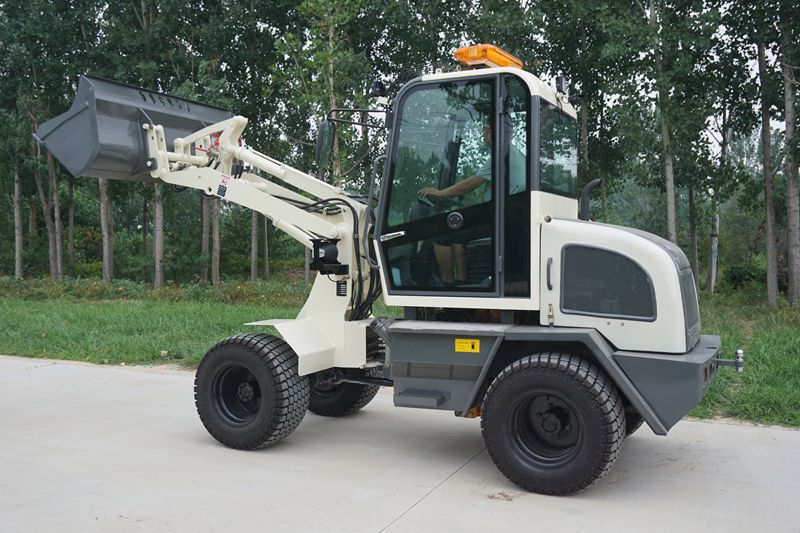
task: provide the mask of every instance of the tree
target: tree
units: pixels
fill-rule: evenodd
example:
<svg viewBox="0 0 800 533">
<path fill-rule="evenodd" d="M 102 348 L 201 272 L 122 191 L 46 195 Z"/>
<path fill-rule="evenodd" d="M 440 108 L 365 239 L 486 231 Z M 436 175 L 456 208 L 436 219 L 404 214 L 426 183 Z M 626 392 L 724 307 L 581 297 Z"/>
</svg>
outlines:
<svg viewBox="0 0 800 533">
<path fill-rule="evenodd" d="M 109 282 L 114 278 L 113 259 L 113 217 L 110 198 L 108 188 L 108 179 L 98 178 L 99 190 L 100 215 L 102 239 L 103 257 L 102 277 L 103 281 Z"/>
<path fill-rule="evenodd" d="M 797 83 L 794 70 L 799 68 L 797 59 L 799 59 L 797 40 L 800 36 L 795 23 L 800 16 L 800 8 L 788 2 L 782 2 L 779 27 L 781 32 L 780 56 L 783 78 L 785 134 L 785 148 L 786 152 L 784 170 L 787 186 L 786 202 L 787 206 L 787 249 L 789 289 L 788 296 L 789 303 L 794 306 L 800 305 L 800 183 L 798 183 L 798 142 L 796 136 L 796 89 Z"/>
</svg>

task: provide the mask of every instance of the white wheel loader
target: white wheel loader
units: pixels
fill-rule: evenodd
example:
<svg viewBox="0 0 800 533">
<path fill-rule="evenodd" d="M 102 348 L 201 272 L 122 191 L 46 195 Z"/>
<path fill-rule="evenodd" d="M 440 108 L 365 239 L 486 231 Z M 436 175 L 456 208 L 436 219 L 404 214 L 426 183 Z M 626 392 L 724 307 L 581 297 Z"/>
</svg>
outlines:
<svg viewBox="0 0 800 533">
<path fill-rule="evenodd" d="M 307 301 L 295 319 L 250 322 L 252 329 L 273 325 L 283 338 L 255 332 L 223 339 L 206 354 L 196 373 L 195 396 L 200 419 L 214 438 L 232 448 L 253 449 L 274 444 L 297 429 L 307 409 L 324 416 L 344 416 L 364 407 L 382 386 L 393 386 L 395 406 L 450 410 L 460 417 L 479 417 L 487 452 L 503 474 L 528 491 L 566 495 L 590 486 L 612 468 L 625 438 L 643 423 L 662 436 L 700 401 L 720 365 L 743 367 L 742 351 L 733 359 L 720 358 L 720 337 L 702 335 L 693 275 L 684 253 L 672 243 L 642 231 L 588 221 L 589 187 L 585 188 L 579 217 L 575 112 L 568 98 L 523 69 L 520 61 L 494 46 L 480 45 L 457 50 L 456 57 L 469 68 L 421 76 L 406 83 L 385 107 L 388 138 L 380 184 L 370 183 L 368 196 L 354 195 L 251 149 L 239 142 L 248 120 L 217 108 L 96 78 L 82 77 L 71 109 L 41 126 L 36 136 L 74 175 L 158 182 L 198 190 L 257 211 L 312 251 L 312 268 L 318 272 Z M 403 319 L 372 317 L 372 303 L 381 295 L 386 304 L 403 308 Z M 321 124 L 317 156 L 324 165 L 335 119 L 332 115 Z"/>
</svg>

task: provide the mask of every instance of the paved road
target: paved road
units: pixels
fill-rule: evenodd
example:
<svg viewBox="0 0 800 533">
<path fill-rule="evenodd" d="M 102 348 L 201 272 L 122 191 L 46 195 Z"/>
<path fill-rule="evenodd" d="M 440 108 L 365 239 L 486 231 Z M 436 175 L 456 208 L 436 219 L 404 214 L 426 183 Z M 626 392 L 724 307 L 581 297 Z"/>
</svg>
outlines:
<svg viewBox="0 0 800 533">
<path fill-rule="evenodd" d="M 400 532 L 631 531 L 743 531 L 800 532 L 800 431 L 692 421 L 681 422 L 667 438 L 656 437 L 645 428 L 625 442 L 623 453 L 611 473 L 593 488 L 571 497 L 552 497 L 523 493 L 497 472 L 484 452 L 477 421 L 457 419 L 451 413 L 393 408 L 390 391 L 383 391 L 363 412 L 346 419 L 328 419 L 309 414 L 295 433 L 280 445 L 256 452 L 235 451 L 220 446 L 206 432 L 196 417 L 192 396 L 192 374 L 183 371 L 98 366 L 0 356 L 0 531 L 148 531 Z"/>
</svg>

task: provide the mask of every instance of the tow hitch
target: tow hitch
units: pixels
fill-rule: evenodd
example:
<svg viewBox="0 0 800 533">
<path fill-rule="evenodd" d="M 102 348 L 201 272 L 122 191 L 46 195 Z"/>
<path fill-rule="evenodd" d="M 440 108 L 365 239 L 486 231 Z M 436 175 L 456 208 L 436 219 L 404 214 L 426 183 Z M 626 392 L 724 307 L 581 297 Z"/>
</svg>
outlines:
<svg viewBox="0 0 800 533">
<path fill-rule="evenodd" d="M 744 366 L 744 350 L 738 348 L 735 352 L 735 359 L 715 358 L 714 361 L 718 366 L 724 366 L 735 367 L 737 373 L 742 373 Z"/>
</svg>

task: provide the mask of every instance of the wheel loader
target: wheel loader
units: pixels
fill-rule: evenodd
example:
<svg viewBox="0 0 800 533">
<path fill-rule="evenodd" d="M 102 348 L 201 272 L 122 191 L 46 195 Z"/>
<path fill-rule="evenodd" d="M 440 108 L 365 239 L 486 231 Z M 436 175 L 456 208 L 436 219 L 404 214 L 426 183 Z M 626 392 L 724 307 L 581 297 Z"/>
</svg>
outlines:
<svg viewBox="0 0 800 533">
<path fill-rule="evenodd" d="M 74 176 L 146 181 L 194 189 L 256 211 L 310 250 L 316 276 L 307 300 L 295 319 L 249 322 L 249 331 L 220 341 L 206 353 L 195 374 L 195 400 L 200 419 L 213 438 L 232 448 L 251 450 L 275 444 L 298 428 L 307 410 L 322 416 L 346 416 L 366 406 L 382 386 L 392 387 L 395 406 L 452 411 L 458 417 L 479 418 L 487 453 L 502 474 L 527 491 L 562 495 L 582 490 L 602 478 L 619 456 L 624 439 L 645 423 L 656 435 L 664 435 L 701 400 L 720 365 L 744 368 L 741 349 L 731 358 L 721 358 L 719 336 L 702 335 L 695 280 L 685 254 L 674 244 L 644 231 L 589 221 L 588 206 L 592 185 L 577 190 L 576 114 L 571 99 L 527 71 L 516 57 L 490 44 L 459 48 L 452 70 L 423 75 L 406 82 L 381 108 L 357 111 L 385 114 L 386 152 L 372 171 L 366 196 L 329 183 L 250 148 L 241 141 L 248 120 L 221 109 L 177 97 L 88 76 L 80 77 L 75 101 L 68 111 L 41 125 L 35 136 Z M 337 110 L 320 123 L 317 148 L 318 163 L 325 167 L 336 123 L 359 123 L 343 119 L 348 110 Z M 402 318 L 373 317 L 372 305 L 380 296 L 387 305 L 402 308 Z M 264 326 L 274 326 L 281 336 L 264 333 Z"/>
</svg>

